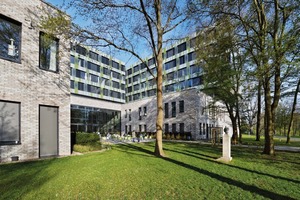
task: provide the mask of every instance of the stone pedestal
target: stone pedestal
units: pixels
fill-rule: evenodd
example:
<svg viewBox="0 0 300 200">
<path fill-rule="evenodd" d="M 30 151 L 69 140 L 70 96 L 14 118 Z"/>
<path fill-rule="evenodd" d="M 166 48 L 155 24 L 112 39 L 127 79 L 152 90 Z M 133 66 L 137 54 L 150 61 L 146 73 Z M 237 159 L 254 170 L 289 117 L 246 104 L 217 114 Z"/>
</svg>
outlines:
<svg viewBox="0 0 300 200">
<path fill-rule="evenodd" d="M 232 160 L 231 153 L 231 135 L 227 133 L 225 133 L 223 134 L 222 149 L 222 157 L 216 160 L 223 162 L 230 162 Z"/>
</svg>

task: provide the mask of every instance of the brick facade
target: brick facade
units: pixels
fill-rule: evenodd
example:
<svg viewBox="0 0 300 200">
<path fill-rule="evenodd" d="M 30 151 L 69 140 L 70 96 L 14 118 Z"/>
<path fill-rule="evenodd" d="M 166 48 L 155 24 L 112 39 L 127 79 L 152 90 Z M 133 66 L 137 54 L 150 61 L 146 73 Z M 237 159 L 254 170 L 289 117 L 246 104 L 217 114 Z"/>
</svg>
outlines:
<svg viewBox="0 0 300 200">
<path fill-rule="evenodd" d="M 0 7 L 1 14 L 12 19 L 22 23 L 21 28 L 21 63 L 13 62 L 0 58 L 0 100 L 5 101 L 12 101 L 20 103 L 20 130 L 21 144 L 15 145 L 0 145 L 0 162 L 10 161 L 12 156 L 18 156 L 20 160 L 34 159 L 39 158 L 39 105 L 53 106 L 58 107 L 59 111 L 58 149 L 59 155 L 70 155 L 70 95 L 69 86 L 70 82 L 69 73 L 69 51 L 68 49 L 69 43 L 62 38 L 59 38 L 59 73 L 43 70 L 39 68 L 39 37 L 40 31 L 38 27 L 39 21 L 41 17 L 41 7 L 45 7 L 54 10 L 54 8 L 39 0 L 1 0 Z"/>
</svg>

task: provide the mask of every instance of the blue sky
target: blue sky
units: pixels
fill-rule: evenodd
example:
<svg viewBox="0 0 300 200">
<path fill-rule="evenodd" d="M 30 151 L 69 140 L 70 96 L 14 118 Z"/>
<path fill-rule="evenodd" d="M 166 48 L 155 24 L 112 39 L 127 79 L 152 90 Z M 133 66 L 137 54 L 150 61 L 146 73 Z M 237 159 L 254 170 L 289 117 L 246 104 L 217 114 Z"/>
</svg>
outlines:
<svg viewBox="0 0 300 200">
<path fill-rule="evenodd" d="M 127 67 L 137 62 L 137 59 L 130 54 L 122 52 L 118 52 L 110 50 L 111 49 L 105 48 L 107 49 L 98 49 L 101 51 L 107 54 L 124 62 Z M 73 18 L 73 22 L 80 25 L 86 25 L 88 22 L 87 21 L 77 17 L 74 20 L 75 12 L 75 11 L 71 9 L 66 10 L 62 9 L 64 11 Z M 65 5 L 66 4 L 70 1 L 67 0 L 44 0 L 47 2 L 59 8 L 59 10 L 65 1 Z M 150 56 L 151 53 L 148 53 L 144 55 L 146 56 Z"/>
<path fill-rule="evenodd" d="M 137 59 L 133 56 L 131 54 L 118 51 L 115 50 L 111 48 L 110 49 L 108 48 L 102 49 L 104 48 L 99 48 L 99 50 L 107 54 L 124 62 L 127 67 L 137 62 Z M 79 24 L 77 25 L 84 26 L 89 24 L 90 22 L 79 17 L 77 15 L 75 19 L 74 18 L 75 14 L 75 10 L 73 9 L 69 9 L 65 11 L 66 10 L 62 9 L 64 11 L 72 17 L 74 23 Z M 44 0 L 47 2 L 61 9 L 64 3 L 67 4 L 71 1 L 69 0 Z M 152 52 L 148 49 L 150 48 L 143 48 L 143 46 L 138 45 L 141 47 L 136 50 L 140 51 L 138 52 L 142 58 L 145 58 L 151 56 Z M 184 30 L 184 34 L 186 33 L 186 29 L 182 30 L 180 29 L 176 29 L 177 34 L 178 33 L 182 33 Z M 172 38 L 173 34 L 172 32 L 167 34 L 170 36 L 170 34 Z M 169 43 L 168 47 L 170 45 Z"/>
</svg>

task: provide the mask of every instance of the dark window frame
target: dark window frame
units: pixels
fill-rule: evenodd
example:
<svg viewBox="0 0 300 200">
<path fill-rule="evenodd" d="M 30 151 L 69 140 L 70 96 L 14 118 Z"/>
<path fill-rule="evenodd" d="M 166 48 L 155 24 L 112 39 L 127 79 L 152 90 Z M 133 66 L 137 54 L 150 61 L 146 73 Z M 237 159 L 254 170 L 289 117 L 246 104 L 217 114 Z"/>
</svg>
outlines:
<svg viewBox="0 0 300 200">
<path fill-rule="evenodd" d="M 9 145 L 20 145 L 21 143 L 21 102 L 9 101 L 4 100 L 0 100 L 0 102 L 14 104 L 18 104 L 18 115 L 19 113 L 18 120 L 18 140 L 12 141 L 4 141 L 0 140 L 0 146 Z M 2 109 L 1 106 L 0 109 Z"/>
<path fill-rule="evenodd" d="M 59 72 L 59 39 L 54 37 L 49 36 L 49 39 L 52 39 L 56 44 L 56 53 L 55 58 L 56 56 L 56 62 L 55 66 L 56 68 L 55 70 L 51 70 L 49 65 L 49 69 L 43 66 L 42 65 L 41 59 L 42 45 L 42 41 L 43 43 L 42 38 L 43 36 L 47 35 L 47 34 L 41 31 L 39 34 L 39 68 L 46 71 L 57 73 Z"/>
<path fill-rule="evenodd" d="M 17 42 L 20 43 L 16 46 L 18 46 L 18 57 L 17 59 L 11 58 L 7 56 L 4 56 L 0 54 L 0 58 L 6 60 L 8 60 L 12 62 L 21 63 L 21 53 L 22 45 L 21 47 L 22 43 L 22 23 L 6 16 L 1 14 L 0 15 L 0 19 L 1 19 L 9 23 L 15 25 L 13 26 L 18 26 L 19 30 L 18 31 L 18 37 L 19 41 Z M 8 48 L 6 53 L 8 54 Z"/>
</svg>

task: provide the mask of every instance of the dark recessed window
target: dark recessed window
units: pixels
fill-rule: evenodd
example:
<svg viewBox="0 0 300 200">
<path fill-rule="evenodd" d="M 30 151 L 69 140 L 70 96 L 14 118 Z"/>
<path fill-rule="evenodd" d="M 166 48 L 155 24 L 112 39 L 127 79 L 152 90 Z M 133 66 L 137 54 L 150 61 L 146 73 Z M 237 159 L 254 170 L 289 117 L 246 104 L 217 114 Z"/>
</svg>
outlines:
<svg viewBox="0 0 300 200">
<path fill-rule="evenodd" d="M 91 59 L 98 60 L 98 54 L 94 52 L 90 51 L 89 54 L 89 56 Z"/>
<path fill-rule="evenodd" d="M 188 54 L 188 61 L 191 61 L 196 59 L 196 53 L 194 52 L 192 52 Z"/>
<path fill-rule="evenodd" d="M 94 63 L 90 62 L 88 62 L 88 69 L 98 72 L 100 72 L 100 66 Z"/>
<path fill-rule="evenodd" d="M 21 44 L 21 23 L 6 17 L 0 14 L 0 57 L 11 61 L 20 62 Z"/>
<path fill-rule="evenodd" d="M 110 76 L 110 70 L 104 67 L 103 70 L 103 74 Z"/>
<path fill-rule="evenodd" d="M 101 93 L 101 89 L 98 87 L 90 85 L 87 85 L 87 91 L 92 93 L 99 94 Z"/>
<path fill-rule="evenodd" d="M 91 81 L 95 83 L 98 83 L 99 81 L 99 77 L 95 75 L 91 74 L 90 75 Z"/>
<path fill-rule="evenodd" d="M 175 48 L 173 48 L 169 50 L 166 52 L 166 58 L 168 58 L 174 55 L 175 55 Z"/>
<path fill-rule="evenodd" d="M 155 58 L 150 58 L 148 61 L 148 66 L 150 66 L 154 64 L 155 62 Z"/>
<path fill-rule="evenodd" d="M 76 69 L 76 75 L 74 75 L 78 78 L 85 79 L 85 74 L 87 74 L 83 71 Z"/>
<path fill-rule="evenodd" d="M 172 132 L 175 133 L 177 132 L 176 128 L 176 124 L 174 122 L 172 125 Z"/>
<path fill-rule="evenodd" d="M 78 45 L 74 48 L 76 48 L 76 52 L 79 54 L 84 55 L 82 56 L 86 56 L 87 52 L 86 48 L 85 48 L 81 46 Z"/>
<path fill-rule="evenodd" d="M 119 89 L 120 88 L 120 84 L 118 82 L 114 81 L 112 81 L 112 87 Z"/>
<path fill-rule="evenodd" d="M 112 71 L 112 76 L 117 79 L 120 79 L 121 78 L 121 74 L 120 74 L 117 72 Z"/>
<path fill-rule="evenodd" d="M 74 88 L 74 81 L 72 80 L 71 79 L 70 86 L 73 90 Z"/>
<path fill-rule="evenodd" d="M 116 69 L 119 69 L 119 63 L 118 63 L 114 61 L 112 61 L 112 67 Z"/>
<path fill-rule="evenodd" d="M 19 144 L 20 142 L 20 103 L 12 102 L 0 101 L 0 145 L 3 144 Z"/>
<path fill-rule="evenodd" d="M 133 68 L 133 72 L 135 72 L 139 71 L 139 65 L 138 65 Z"/>
<path fill-rule="evenodd" d="M 132 73 L 132 69 L 128 69 L 127 71 L 127 75 L 131 75 Z"/>
<path fill-rule="evenodd" d="M 187 73 L 187 68 L 182 68 L 184 69 L 180 69 L 178 72 L 178 78 L 180 78 L 185 76 L 189 73 Z"/>
<path fill-rule="evenodd" d="M 109 65 L 109 59 L 103 56 L 102 55 L 101 62 L 104 64 Z"/>
<path fill-rule="evenodd" d="M 183 43 L 179 45 L 178 46 L 178 53 L 179 53 L 186 50 L 186 42 Z"/>
<path fill-rule="evenodd" d="M 78 90 L 85 91 L 84 84 L 85 83 L 78 82 Z"/>
<path fill-rule="evenodd" d="M 170 61 L 166 63 L 165 64 L 165 70 L 166 70 L 176 67 L 176 59 Z"/>
<path fill-rule="evenodd" d="M 179 125 L 180 133 L 184 133 L 184 123 L 180 123 Z"/>
<path fill-rule="evenodd" d="M 172 117 L 176 117 L 176 102 L 172 102 L 171 104 L 172 108 Z"/>
<path fill-rule="evenodd" d="M 184 55 L 179 58 L 180 65 L 185 63 L 185 55 Z"/>
<path fill-rule="evenodd" d="M 165 118 L 168 118 L 169 116 L 169 112 L 168 103 L 165 103 L 164 108 L 165 114 Z"/>
<path fill-rule="evenodd" d="M 41 69 L 47 70 L 55 72 L 59 71 L 58 70 L 58 46 L 59 42 L 57 38 L 54 38 L 48 35 L 41 32 L 40 35 L 40 63 L 39 65 Z"/>
<path fill-rule="evenodd" d="M 180 101 L 179 102 L 179 112 L 182 113 L 184 112 L 184 101 L 182 100 Z"/>
<path fill-rule="evenodd" d="M 169 124 L 165 124 L 164 127 L 165 133 L 169 133 Z"/>
</svg>

